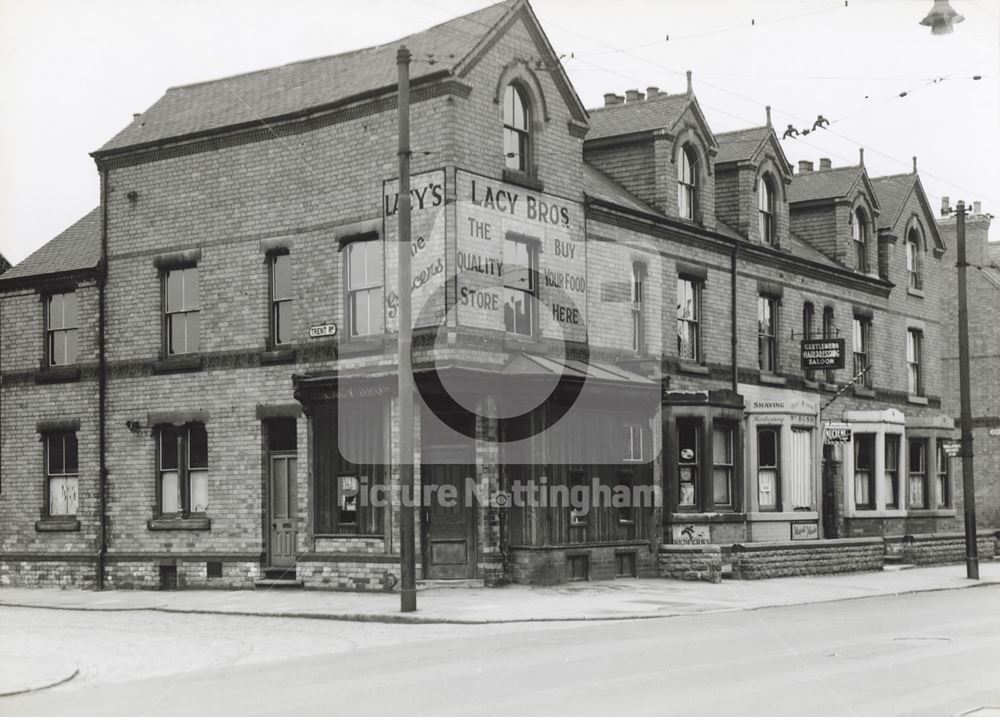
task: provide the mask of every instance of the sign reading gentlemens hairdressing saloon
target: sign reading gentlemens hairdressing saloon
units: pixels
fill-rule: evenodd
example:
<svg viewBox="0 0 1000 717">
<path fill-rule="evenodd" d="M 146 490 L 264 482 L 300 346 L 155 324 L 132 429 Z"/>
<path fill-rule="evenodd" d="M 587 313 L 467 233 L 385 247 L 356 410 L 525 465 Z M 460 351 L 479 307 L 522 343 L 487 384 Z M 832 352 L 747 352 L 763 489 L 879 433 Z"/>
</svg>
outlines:
<svg viewBox="0 0 1000 717">
<path fill-rule="evenodd" d="M 532 191 L 520 186 L 459 170 L 456 175 L 457 190 L 456 231 L 456 312 L 460 325 L 526 335 L 542 335 L 573 341 L 586 340 L 586 263 L 583 213 L 581 204 L 563 197 Z"/>
<path fill-rule="evenodd" d="M 828 370 L 843 369 L 845 365 L 845 339 L 839 338 L 837 339 L 806 339 L 801 341 L 801 369 L 806 370 Z"/>
</svg>

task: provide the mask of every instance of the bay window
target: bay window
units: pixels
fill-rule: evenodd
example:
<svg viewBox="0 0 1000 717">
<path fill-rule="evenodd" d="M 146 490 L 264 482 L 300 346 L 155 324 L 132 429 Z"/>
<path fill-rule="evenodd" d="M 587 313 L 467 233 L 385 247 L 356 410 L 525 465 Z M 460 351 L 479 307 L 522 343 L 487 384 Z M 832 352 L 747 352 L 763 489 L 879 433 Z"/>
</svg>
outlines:
<svg viewBox="0 0 1000 717">
<path fill-rule="evenodd" d="M 855 433 L 854 438 L 854 500 L 856 509 L 874 510 L 876 506 L 875 473 L 875 444 L 876 434 L 870 433 Z"/>
<path fill-rule="evenodd" d="M 757 433 L 757 465 L 758 503 L 760 511 L 775 511 L 780 510 L 780 427 L 759 427 Z"/>
<path fill-rule="evenodd" d="M 908 504 L 909 508 L 922 509 L 928 507 L 927 492 L 927 467 L 926 458 L 927 440 L 922 438 L 910 438 L 909 443 L 909 459 L 908 463 L 909 479 L 909 499 Z"/>
</svg>

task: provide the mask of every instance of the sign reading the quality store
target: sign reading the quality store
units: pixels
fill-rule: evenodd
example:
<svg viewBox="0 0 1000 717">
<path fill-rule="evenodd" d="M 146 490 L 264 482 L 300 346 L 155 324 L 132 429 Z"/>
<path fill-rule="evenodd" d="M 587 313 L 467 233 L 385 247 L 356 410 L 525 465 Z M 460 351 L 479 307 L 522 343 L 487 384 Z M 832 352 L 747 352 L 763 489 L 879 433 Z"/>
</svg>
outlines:
<svg viewBox="0 0 1000 717">
<path fill-rule="evenodd" d="M 801 341 L 801 368 L 805 370 L 826 369 L 830 370 L 843 369 L 845 365 L 845 339 L 806 339 Z"/>
<path fill-rule="evenodd" d="M 582 341 L 586 338 L 586 260 L 582 206 L 576 202 L 459 170 L 456 174 L 457 192 L 456 229 L 456 295 L 458 322 L 465 326 Z"/>
</svg>

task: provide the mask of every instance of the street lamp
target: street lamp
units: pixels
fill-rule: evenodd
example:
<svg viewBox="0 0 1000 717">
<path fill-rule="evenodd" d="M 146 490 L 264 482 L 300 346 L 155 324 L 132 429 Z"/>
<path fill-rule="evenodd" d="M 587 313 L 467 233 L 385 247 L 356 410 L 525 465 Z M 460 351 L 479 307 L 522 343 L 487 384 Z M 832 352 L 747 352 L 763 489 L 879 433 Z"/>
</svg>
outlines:
<svg viewBox="0 0 1000 717">
<path fill-rule="evenodd" d="M 932 35 L 948 34 L 953 32 L 953 25 L 963 21 L 965 18 L 951 7 L 948 0 L 934 0 L 934 4 L 932 9 L 924 19 L 920 21 L 920 24 L 931 27 Z"/>
</svg>

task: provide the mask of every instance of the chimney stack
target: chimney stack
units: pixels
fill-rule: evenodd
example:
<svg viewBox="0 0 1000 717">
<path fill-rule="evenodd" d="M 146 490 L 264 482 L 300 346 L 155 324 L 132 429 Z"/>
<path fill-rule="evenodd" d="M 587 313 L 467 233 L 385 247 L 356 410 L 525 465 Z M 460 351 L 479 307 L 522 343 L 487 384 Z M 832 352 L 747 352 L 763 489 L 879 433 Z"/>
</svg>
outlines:
<svg viewBox="0 0 1000 717">
<path fill-rule="evenodd" d="M 859 148 L 859 165 L 864 168 L 864 148 Z"/>
<path fill-rule="evenodd" d="M 913 159 L 913 167 L 912 172 L 913 174 L 917 174 L 917 156 L 913 156 L 912 161 Z"/>
<path fill-rule="evenodd" d="M 798 162 L 799 174 L 808 173 L 813 172 L 813 162 L 808 160 L 801 160 Z"/>
<path fill-rule="evenodd" d="M 819 160 L 819 170 L 829 170 L 832 168 L 831 159 L 829 158 L 822 158 L 822 156 Z"/>
<path fill-rule="evenodd" d="M 942 196 L 941 203 L 941 216 L 947 216 L 950 212 L 950 200 L 948 196 Z"/>
<path fill-rule="evenodd" d="M 626 101 L 631 103 L 640 101 L 644 99 L 644 95 L 636 89 L 626 90 Z"/>
<path fill-rule="evenodd" d="M 687 85 L 687 93 L 689 96 L 693 94 L 692 71 L 686 71 Z"/>
<path fill-rule="evenodd" d="M 141 113 L 135 112 L 137 113 L 133 113 L 133 120 L 136 120 L 140 118 L 141 117 Z"/>
<path fill-rule="evenodd" d="M 604 96 L 605 106 L 611 106 L 621 104 L 624 102 L 624 98 L 619 95 L 615 93 L 605 93 Z"/>
<path fill-rule="evenodd" d="M 655 86 L 647 87 L 646 95 L 648 99 L 655 99 L 659 94 L 659 88 Z"/>
</svg>

